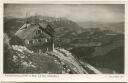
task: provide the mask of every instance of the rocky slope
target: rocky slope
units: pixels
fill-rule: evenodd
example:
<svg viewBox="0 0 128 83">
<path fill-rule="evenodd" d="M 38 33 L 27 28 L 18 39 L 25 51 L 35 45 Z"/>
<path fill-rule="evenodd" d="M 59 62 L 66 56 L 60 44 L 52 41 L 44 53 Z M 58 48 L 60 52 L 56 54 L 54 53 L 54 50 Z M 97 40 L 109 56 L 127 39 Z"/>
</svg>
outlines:
<svg viewBox="0 0 128 83">
<path fill-rule="evenodd" d="M 23 46 L 17 45 L 10 45 L 10 44 L 6 42 L 4 45 L 4 63 L 5 64 L 7 65 L 4 65 L 4 73 L 26 73 L 30 74 L 35 73 L 35 74 L 39 73 L 54 74 L 67 74 L 65 73 L 72 74 L 79 74 L 96 73 L 102 73 L 90 65 L 86 63 L 84 63 L 80 61 L 76 58 L 68 51 L 64 49 L 60 48 L 56 48 L 53 52 L 51 51 L 50 51 L 43 53 L 35 53 L 32 51 Z M 5 40 L 7 41 L 6 38 Z"/>
</svg>

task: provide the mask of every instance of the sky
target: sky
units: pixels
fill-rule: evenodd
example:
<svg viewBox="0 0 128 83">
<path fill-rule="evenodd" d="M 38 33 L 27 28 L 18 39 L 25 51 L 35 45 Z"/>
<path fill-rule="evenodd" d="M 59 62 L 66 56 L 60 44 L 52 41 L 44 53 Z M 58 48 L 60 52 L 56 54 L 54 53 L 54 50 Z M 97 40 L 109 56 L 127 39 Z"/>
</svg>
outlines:
<svg viewBox="0 0 128 83">
<path fill-rule="evenodd" d="M 47 16 L 64 17 L 65 17 L 76 22 L 90 22 L 88 21 L 97 22 L 120 22 L 124 21 L 124 5 L 122 4 L 5 4 L 4 7 L 4 16 L 17 17 L 24 18 L 26 15 L 27 12 L 29 16 L 39 14 L 37 15 Z"/>
</svg>

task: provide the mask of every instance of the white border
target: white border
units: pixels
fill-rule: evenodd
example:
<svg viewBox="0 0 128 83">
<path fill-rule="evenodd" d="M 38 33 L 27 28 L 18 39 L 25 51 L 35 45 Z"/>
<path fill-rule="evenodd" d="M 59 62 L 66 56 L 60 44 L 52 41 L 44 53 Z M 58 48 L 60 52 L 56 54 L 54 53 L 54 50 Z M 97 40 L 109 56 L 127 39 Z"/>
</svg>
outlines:
<svg viewBox="0 0 128 83">
<path fill-rule="evenodd" d="M 128 42 L 128 28 L 126 28 L 128 23 L 127 24 L 128 20 L 127 22 L 128 17 L 127 14 L 128 16 L 128 11 L 126 11 L 128 7 L 128 2 L 124 0 L 117 0 L 111 1 L 113 0 L 105 1 L 93 1 L 92 3 L 92 0 L 90 1 L 77 1 L 79 0 L 71 1 L 61 1 L 63 0 L 59 1 L 50 1 L 52 0 L 48 1 L 44 0 L 44 1 L 39 0 L 37 1 L 33 0 L 33 1 L 28 0 L 28 1 L 21 0 L 15 1 L 17 0 L 4 0 L 6 1 L 1 1 L 0 8 L 0 28 L 1 26 L 0 31 L 0 62 L 1 60 L 0 65 L 0 70 L 1 76 L 0 74 L 1 81 L 8 81 L 12 82 L 16 81 L 23 82 L 128 82 L 128 66 L 126 64 L 128 64 L 128 56 L 126 56 L 128 54 L 128 50 L 127 52 L 126 49 L 128 46 L 126 42 Z M 2 73 L 3 71 L 3 27 L 2 29 L 3 25 L 3 5 L 4 3 L 11 4 L 15 3 L 16 5 L 16 3 L 25 4 L 125 4 L 125 70 L 125 74 L 113 74 L 115 75 L 111 74 L 75 74 L 71 75 L 65 74 L 61 75 L 63 74 L 51 74 L 50 76 L 47 74 L 11 74 L 11 76 L 7 74 L 8 75 L 6 75 Z M 36 76 L 37 77 L 32 77 L 32 76 Z M 50 77 L 51 76 L 53 77 Z"/>
</svg>

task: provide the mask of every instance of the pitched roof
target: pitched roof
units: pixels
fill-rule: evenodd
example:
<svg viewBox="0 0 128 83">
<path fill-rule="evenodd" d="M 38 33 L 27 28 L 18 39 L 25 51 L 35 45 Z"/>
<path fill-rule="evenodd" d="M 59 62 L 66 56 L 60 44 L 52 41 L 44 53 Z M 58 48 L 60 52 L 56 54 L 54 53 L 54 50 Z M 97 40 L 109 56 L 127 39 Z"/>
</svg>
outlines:
<svg viewBox="0 0 128 83">
<path fill-rule="evenodd" d="M 44 36 L 48 33 L 46 33 L 38 27 L 40 27 L 41 26 L 37 24 L 25 24 L 14 34 L 17 36 L 21 39 L 33 39 L 40 36 L 40 35 L 44 35 Z M 46 28 L 48 26 L 45 24 L 43 25 L 41 25 L 42 28 Z M 26 26 L 27 26 L 27 27 L 26 28 Z"/>
</svg>

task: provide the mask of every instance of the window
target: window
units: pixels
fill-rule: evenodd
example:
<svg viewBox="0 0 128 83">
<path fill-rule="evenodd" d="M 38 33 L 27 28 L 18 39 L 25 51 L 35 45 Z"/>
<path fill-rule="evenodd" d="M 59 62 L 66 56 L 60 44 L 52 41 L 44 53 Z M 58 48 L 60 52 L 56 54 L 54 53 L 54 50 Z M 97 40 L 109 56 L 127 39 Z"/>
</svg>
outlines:
<svg viewBox="0 0 128 83">
<path fill-rule="evenodd" d="M 42 33 L 42 30 L 39 30 L 37 31 L 39 35 L 40 34 Z"/>
</svg>

